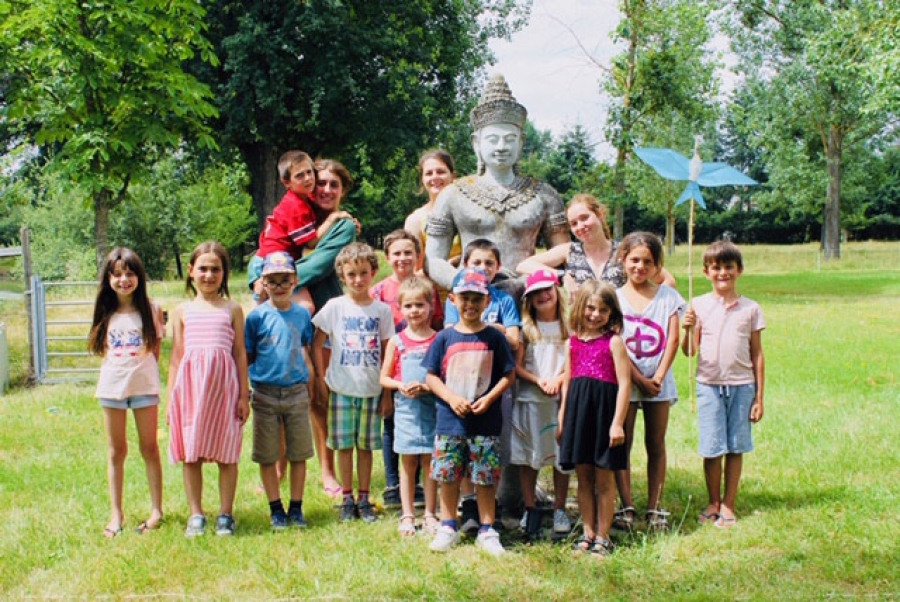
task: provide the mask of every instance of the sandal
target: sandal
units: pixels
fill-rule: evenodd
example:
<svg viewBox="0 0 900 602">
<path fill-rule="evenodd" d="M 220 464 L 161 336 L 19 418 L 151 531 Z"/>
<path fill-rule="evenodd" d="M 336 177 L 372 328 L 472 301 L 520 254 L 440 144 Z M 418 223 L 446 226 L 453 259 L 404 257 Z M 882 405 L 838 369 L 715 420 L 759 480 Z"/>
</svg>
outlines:
<svg viewBox="0 0 900 602">
<path fill-rule="evenodd" d="M 736 523 L 736 517 L 727 518 L 723 516 L 719 515 L 713 524 L 718 528 L 726 529 L 734 527 Z"/>
<path fill-rule="evenodd" d="M 142 522 L 135 528 L 135 532 L 139 534 L 145 534 L 150 531 L 155 530 L 160 528 L 164 520 L 163 518 L 159 518 L 156 522 L 152 523 L 148 520 Z"/>
<path fill-rule="evenodd" d="M 720 516 L 717 512 L 711 512 L 707 513 L 705 509 L 699 513 L 698 521 L 701 525 L 708 523 L 716 523 Z"/>
<path fill-rule="evenodd" d="M 614 551 L 614 546 L 610 540 L 598 537 L 594 539 L 589 550 L 592 554 L 603 557 L 609 556 Z"/>
<path fill-rule="evenodd" d="M 647 522 L 648 529 L 652 531 L 661 532 L 668 531 L 670 528 L 667 518 L 670 514 L 668 511 L 658 509 L 656 510 L 648 510 L 645 515 Z"/>
<path fill-rule="evenodd" d="M 614 519 L 612 525 L 612 529 L 624 532 L 631 532 L 633 528 L 634 519 L 636 512 L 634 506 L 628 506 L 620 509 L 615 512 Z"/>
<path fill-rule="evenodd" d="M 576 552 L 582 553 L 585 552 L 590 552 L 592 548 L 594 543 L 592 539 L 582 534 L 572 545 L 572 549 Z"/>
<path fill-rule="evenodd" d="M 112 539 L 116 537 L 122 533 L 124 528 L 120 525 L 116 528 L 106 527 L 103 531 L 103 536 L 107 539 Z"/>
<path fill-rule="evenodd" d="M 430 535 L 436 535 L 437 531 L 441 524 L 439 518 L 435 514 L 431 513 L 426 513 L 424 516 L 424 520 L 422 528 L 423 533 Z"/>
<path fill-rule="evenodd" d="M 414 535 L 416 531 L 415 520 L 415 516 L 413 515 L 405 514 L 400 517 L 398 529 L 400 535 L 404 537 Z"/>
</svg>

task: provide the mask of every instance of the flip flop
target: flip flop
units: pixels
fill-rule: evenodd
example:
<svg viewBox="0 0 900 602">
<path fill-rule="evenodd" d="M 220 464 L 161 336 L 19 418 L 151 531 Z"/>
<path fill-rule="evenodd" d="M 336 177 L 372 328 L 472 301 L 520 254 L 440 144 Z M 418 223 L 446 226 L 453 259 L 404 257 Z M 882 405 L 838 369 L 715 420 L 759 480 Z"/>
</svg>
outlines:
<svg viewBox="0 0 900 602">
<path fill-rule="evenodd" d="M 698 519 L 699 524 L 714 523 L 721 517 L 718 513 L 714 512 L 707 513 L 705 509 L 699 514 Z"/>
<path fill-rule="evenodd" d="M 155 524 L 151 525 L 146 520 L 142 522 L 135 528 L 135 532 L 139 534 L 144 534 L 152 530 L 159 529 L 164 519 L 160 518 Z"/>
<path fill-rule="evenodd" d="M 103 532 L 103 536 L 108 539 L 112 539 L 116 537 L 122 533 L 123 529 L 121 525 L 115 529 L 108 527 L 104 528 Z"/>
<path fill-rule="evenodd" d="M 723 516 L 719 516 L 717 520 L 714 522 L 714 526 L 718 528 L 722 528 L 726 529 L 734 527 L 736 523 L 736 518 L 732 517 L 731 518 L 727 518 Z"/>
<path fill-rule="evenodd" d="M 343 492 L 343 488 L 339 485 L 329 487 L 324 485 L 323 488 L 324 492 L 330 497 L 336 499 L 341 499 Z"/>
</svg>

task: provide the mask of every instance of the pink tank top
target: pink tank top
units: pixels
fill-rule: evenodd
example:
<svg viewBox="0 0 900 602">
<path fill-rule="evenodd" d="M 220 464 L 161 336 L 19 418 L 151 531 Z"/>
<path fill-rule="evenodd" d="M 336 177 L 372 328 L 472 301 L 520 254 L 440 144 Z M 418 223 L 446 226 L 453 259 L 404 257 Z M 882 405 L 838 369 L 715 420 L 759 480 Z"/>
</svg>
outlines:
<svg viewBox="0 0 900 602">
<path fill-rule="evenodd" d="M 602 380 L 609 383 L 618 384 L 614 361 L 610 349 L 610 343 L 613 333 L 608 332 L 598 338 L 587 341 L 582 340 L 574 335 L 570 337 L 570 360 L 571 378 L 585 377 Z"/>
</svg>

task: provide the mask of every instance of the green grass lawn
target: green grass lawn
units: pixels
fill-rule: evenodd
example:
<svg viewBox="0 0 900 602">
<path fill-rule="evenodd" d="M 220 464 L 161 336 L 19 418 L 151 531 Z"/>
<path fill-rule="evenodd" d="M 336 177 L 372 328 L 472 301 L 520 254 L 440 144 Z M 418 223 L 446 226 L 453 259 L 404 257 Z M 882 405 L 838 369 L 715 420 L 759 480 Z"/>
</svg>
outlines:
<svg viewBox="0 0 900 602">
<path fill-rule="evenodd" d="M 304 532 L 270 533 L 265 499 L 256 492 L 259 474 L 250 460 L 251 429 L 247 429 L 236 506 L 239 534 L 229 540 L 208 536 L 191 542 L 182 536 L 187 510 L 179 466 L 164 465 L 166 522 L 161 530 L 141 536 L 130 530 L 146 516 L 149 497 L 133 430 L 125 486 L 126 532 L 110 542 L 100 536 L 108 517 L 102 416 L 88 384 L 12 388 L 0 402 L 0 598 L 234 598 L 570 600 L 587 599 L 748 599 L 895 598 L 900 596 L 900 492 L 897 426 L 900 422 L 900 310 L 900 245 L 846 244 L 845 259 L 868 253 L 865 263 L 816 265 L 815 247 L 747 247 L 741 292 L 761 303 L 768 326 L 763 335 L 767 369 L 766 415 L 754 432 L 756 450 L 745 458 L 737 526 L 730 531 L 698 526 L 696 516 L 706 503 L 700 459 L 696 453 L 696 417 L 689 407 L 687 361 L 679 356 L 674 369 L 683 400 L 673 408 L 668 435 L 669 465 L 665 503 L 676 527 L 670 535 L 624 539 L 608 560 L 573 556 L 567 546 L 542 543 L 527 548 L 516 535 L 504 535 L 510 554 L 495 560 L 467 543 L 445 557 L 429 553 L 427 538 L 399 539 L 395 515 L 387 515 L 374 525 L 342 525 L 321 489 L 315 462 L 311 462 L 305 507 L 311 527 Z M 20 303 L 0 301 L 0 319 L 8 324 L 15 384 L 21 383 L 27 349 Z M 638 508 L 646 503 L 646 457 L 638 441 L 633 456 Z M 666 263 L 687 293 L 685 251 L 679 247 Z M 169 307 L 182 298 L 178 284 L 167 284 L 153 293 Z M 216 508 L 215 470 L 208 466 L 205 501 L 208 515 Z M 695 295 L 709 290 L 695 259 Z M 378 461 L 374 488 L 379 495 L 384 476 Z M 169 440 L 161 418 L 159 436 L 164 450 Z"/>
</svg>

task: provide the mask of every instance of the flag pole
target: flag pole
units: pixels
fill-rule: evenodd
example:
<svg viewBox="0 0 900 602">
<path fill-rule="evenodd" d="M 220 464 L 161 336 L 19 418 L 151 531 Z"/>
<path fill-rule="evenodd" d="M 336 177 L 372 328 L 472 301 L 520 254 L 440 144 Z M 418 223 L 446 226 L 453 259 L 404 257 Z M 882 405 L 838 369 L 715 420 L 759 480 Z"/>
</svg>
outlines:
<svg viewBox="0 0 900 602">
<path fill-rule="evenodd" d="M 687 265 L 688 285 L 688 307 L 692 307 L 693 291 L 693 272 L 692 268 L 693 256 L 693 242 L 695 201 L 693 196 L 690 201 L 688 240 L 688 261 Z M 692 412 L 696 412 L 696 402 L 694 382 L 694 351 L 693 347 L 694 343 L 693 328 L 685 333 L 689 337 L 688 344 L 688 354 L 689 358 L 688 371 L 688 379 L 690 394 L 690 406 Z"/>
</svg>

